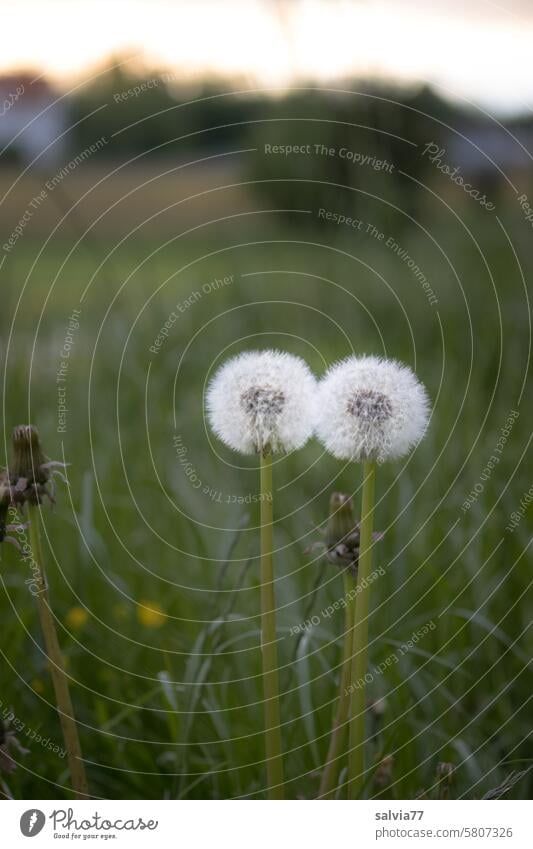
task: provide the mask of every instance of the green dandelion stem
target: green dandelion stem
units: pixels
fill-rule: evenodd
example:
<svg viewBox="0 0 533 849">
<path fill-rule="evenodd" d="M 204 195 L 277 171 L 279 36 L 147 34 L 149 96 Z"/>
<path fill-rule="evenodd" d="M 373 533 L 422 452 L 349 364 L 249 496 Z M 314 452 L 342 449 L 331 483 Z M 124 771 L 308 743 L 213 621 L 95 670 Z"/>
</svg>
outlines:
<svg viewBox="0 0 533 849">
<path fill-rule="evenodd" d="M 350 683 L 353 640 L 353 629 L 355 606 L 354 580 L 349 571 L 344 570 L 344 587 L 345 597 L 348 601 L 345 610 L 345 617 L 343 654 L 338 703 L 330 739 L 325 768 L 322 775 L 319 792 L 319 798 L 324 799 L 332 798 L 337 787 L 337 782 L 340 766 L 340 760 L 345 752 L 344 745 L 347 734 L 347 725 L 349 713 L 350 697 L 349 687 Z"/>
<path fill-rule="evenodd" d="M 365 760 L 364 756 L 366 695 L 365 686 L 365 676 L 367 669 L 368 643 L 368 627 L 370 584 L 369 580 L 372 566 L 373 525 L 375 482 L 375 462 L 365 461 L 363 465 L 363 486 L 358 577 L 353 634 L 351 680 L 350 688 L 351 694 L 350 702 L 348 792 L 348 799 L 357 799 L 361 797 L 365 776 Z"/>
<path fill-rule="evenodd" d="M 89 793 L 76 722 L 73 709 L 68 682 L 53 616 L 50 605 L 46 578 L 40 526 L 41 520 L 39 506 L 28 505 L 30 543 L 34 562 L 37 567 L 35 571 L 38 590 L 36 594 L 38 609 L 55 695 L 70 771 L 73 790 L 76 798 L 87 798 Z"/>
<path fill-rule="evenodd" d="M 264 714 L 268 799 L 284 799 L 284 780 L 281 742 L 278 663 L 276 635 L 275 598 L 273 560 L 273 504 L 272 481 L 272 454 L 261 455 L 261 632 Z"/>
</svg>

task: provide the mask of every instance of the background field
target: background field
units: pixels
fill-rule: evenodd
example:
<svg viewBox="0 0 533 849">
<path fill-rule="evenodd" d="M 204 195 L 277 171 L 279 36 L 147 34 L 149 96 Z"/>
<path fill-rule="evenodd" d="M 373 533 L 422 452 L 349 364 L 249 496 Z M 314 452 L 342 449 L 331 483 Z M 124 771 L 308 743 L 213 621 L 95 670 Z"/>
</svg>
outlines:
<svg viewBox="0 0 533 849">
<path fill-rule="evenodd" d="M 367 795 L 394 798 L 432 797 L 437 762 L 451 762 L 455 768 L 452 796 L 479 798 L 531 763 L 531 557 L 531 513 L 526 512 L 513 533 L 506 528 L 532 482 L 526 453 L 531 436 L 529 357 L 530 315 L 525 281 L 532 275 L 531 233 L 511 192 L 496 186 L 497 212 L 482 209 L 444 176 L 432 174 L 414 189 L 406 176 L 393 184 L 382 172 L 359 172 L 342 187 L 325 162 L 265 164 L 260 157 L 264 132 L 235 168 L 189 166 L 170 183 L 162 165 L 132 175 L 130 189 L 106 177 L 115 163 L 87 164 L 51 196 L 4 261 L 0 320 L 5 452 L 11 427 L 30 420 L 39 427 L 48 456 L 68 461 L 68 488 L 59 482 L 56 508 L 44 510 L 51 592 L 68 666 L 92 791 L 104 798 L 263 798 L 264 788 L 258 601 L 258 504 L 258 475 L 253 458 L 239 458 L 212 439 L 202 416 L 205 382 L 224 358 L 251 347 L 281 347 L 303 356 L 320 376 L 329 364 L 353 351 L 395 356 L 415 368 L 435 404 L 427 438 L 407 461 L 379 469 L 376 525 L 386 533 L 376 555 L 386 574 L 373 585 L 370 666 L 385 662 L 420 627 L 437 626 L 368 686 L 368 697 L 380 707 L 369 712 L 369 756 L 376 764 L 393 755 L 391 783 L 368 782 Z M 304 552 L 326 521 L 329 495 L 334 489 L 352 493 L 359 510 L 360 471 L 323 455 L 317 442 L 276 463 L 277 517 L 275 532 L 283 729 L 290 797 L 315 797 L 335 705 L 343 627 L 342 611 L 326 617 L 320 613 L 342 595 L 342 578 L 335 568 Z M 16 550 L 1 546 L 2 702 L 28 728 L 62 745 L 36 612 Z M 67 797 L 65 761 L 20 732 L 29 751 L 7 783 L 16 798 Z M 57 372 L 72 310 L 81 310 L 68 362 L 66 433 L 58 433 Z M 34 173 L 18 182 L 4 229 L 8 234 L 44 179 Z M 438 300 L 431 304 L 419 278 L 386 243 L 389 236 L 416 261 Z M 362 220 L 361 230 L 319 220 L 322 205 Z M 513 411 L 518 411 L 493 471 L 483 474 Z M 179 317 L 155 354 L 150 349 L 177 304 Z M 334 184 L 320 195 L 300 182 L 307 175 Z M 366 150 L 365 133 L 343 128 L 350 146 Z M 526 774 L 509 795 L 525 799 L 532 782 Z M 320 621 L 295 636 L 290 630 L 314 616 Z M 299 134 L 313 142 L 320 132 L 311 122 Z M 255 181 L 277 177 L 284 182 L 265 191 Z M 143 223 L 155 210 L 169 206 L 156 222 Z M 471 492 L 481 486 L 468 510 L 461 509 Z M 215 188 L 200 200 L 186 200 L 193 193 Z M 277 138 L 294 138 L 283 122 Z M 13 183 L 12 171 L 3 173 L 4 189 Z M 82 183 L 94 188 L 85 199 Z M 246 187 L 220 189 L 237 181 Z"/>
</svg>

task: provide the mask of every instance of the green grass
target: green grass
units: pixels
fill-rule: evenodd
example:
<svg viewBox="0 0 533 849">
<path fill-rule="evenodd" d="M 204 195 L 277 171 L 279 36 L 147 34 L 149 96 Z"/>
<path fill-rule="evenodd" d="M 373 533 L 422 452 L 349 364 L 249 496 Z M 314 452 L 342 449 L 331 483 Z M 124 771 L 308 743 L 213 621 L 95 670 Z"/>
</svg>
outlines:
<svg viewBox="0 0 533 849">
<path fill-rule="evenodd" d="M 303 356 L 316 371 L 352 351 L 386 353 L 410 363 L 427 386 L 435 407 L 428 436 L 407 463 L 384 466 L 378 474 L 375 526 L 386 533 L 374 556 L 387 572 L 371 587 L 370 668 L 397 652 L 399 658 L 367 687 L 370 699 L 385 699 L 383 715 L 369 714 L 369 760 L 394 755 L 392 783 L 386 790 L 369 780 L 365 794 L 408 799 L 425 790 L 431 796 L 438 761 L 456 765 L 452 795 L 479 798 L 532 760 L 528 627 L 533 613 L 529 554 L 531 513 L 512 534 L 504 529 L 530 483 L 526 461 L 531 428 L 527 407 L 528 308 L 517 262 L 496 220 L 485 215 L 468 221 L 480 250 L 453 216 L 436 215 L 424 225 L 439 245 L 420 229 L 400 229 L 397 220 L 383 222 L 383 229 L 402 243 L 427 275 L 440 303 L 432 307 L 410 270 L 377 240 L 331 227 L 274 229 L 272 216 L 208 227 L 164 246 L 132 237 L 119 246 L 85 242 L 68 256 L 73 240 L 53 239 L 43 252 L 25 236 L 5 264 L 0 326 L 2 363 L 6 368 L 3 426 L 7 441 L 12 425 L 30 420 L 39 427 L 48 456 L 68 461 L 69 489 L 59 483 L 57 507 L 45 516 L 49 579 L 93 793 L 104 798 L 263 798 L 265 789 L 259 639 L 259 504 L 237 503 L 258 490 L 256 463 L 229 453 L 206 430 L 201 409 L 205 381 L 223 358 L 251 346 L 278 346 Z M 335 706 L 342 650 L 343 611 L 325 618 L 319 612 L 342 595 L 342 574 L 304 552 L 325 520 L 331 490 L 360 493 L 360 475 L 325 455 L 314 442 L 274 466 L 278 521 L 275 527 L 281 701 L 288 798 L 316 796 Z M 16 550 L 2 545 L 0 566 L 2 639 L 1 711 L 10 708 L 25 726 L 62 745 L 35 609 Z M 66 762 L 33 741 L 8 783 L 16 798 L 66 797 Z M 57 435 L 56 376 L 68 318 L 74 307 L 83 310 L 68 371 L 66 434 Z M 174 306 L 210 280 L 234 274 L 233 284 L 199 298 L 181 316 L 156 356 L 148 350 Z M 460 507 L 479 480 L 512 409 L 521 411 L 496 467 L 475 504 L 464 514 Z M 169 617 L 158 629 L 139 623 L 137 603 L 156 602 Z M 78 631 L 66 626 L 66 615 L 73 606 L 86 607 L 90 618 Z M 436 626 L 404 655 L 398 649 L 419 628 L 433 621 Z M 172 441 L 179 432 L 196 478 L 189 478 Z M 294 637 L 290 629 L 315 614 L 321 623 Z M 509 795 L 527 797 L 527 777 Z M 20 295 L 14 338 L 7 339 Z"/>
</svg>

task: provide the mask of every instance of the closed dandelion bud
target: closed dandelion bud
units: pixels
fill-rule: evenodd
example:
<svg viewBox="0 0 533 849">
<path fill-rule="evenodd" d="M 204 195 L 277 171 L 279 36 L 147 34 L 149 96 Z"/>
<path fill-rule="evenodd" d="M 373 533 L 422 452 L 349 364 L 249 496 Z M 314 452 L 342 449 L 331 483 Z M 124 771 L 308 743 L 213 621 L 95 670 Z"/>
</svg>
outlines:
<svg viewBox="0 0 533 849">
<path fill-rule="evenodd" d="M 379 763 L 374 774 L 374 782 L 377 787 L 381 789 L 385 788 L 391 783 L 394 761 L 393 755 L 389 755 L 384 757 Z"/>
<path fill-rule="evenodd" d="M 386 712 L 387 708 L 387 700 L 382 697 L 372 701 L 369 705 L 369 710 L 374 717 L 379 720 L 383 717 Z"/>
<path fill-rule="evenodd" d="M 338 493 L 333 493 L 330 500 L 330 514 L 326 534 L 326 542 L 327 546 L 326 557 L 328 561 L 342 569 L 348 569 L 353 576 L 357 577 L 360 543 L 360 525 L 355 520 L 352 501 L 349 496 Z M 380 540 L 384 534 L 380 532 L 373 532 L 374 541 Z"/>
<path fill-rule="evenodd" d="M 332 547 L 345 540 L 353 531 L 356 524 L 351 496 L 338 492 L 333 492 L 330 497 L 329 508 L 329 516 L 326 531 L 326 543 L 328 548 Z"/>
<path fill-rule="evenodd" d="M 442 800 L 450 798 L 450 792 L 453 778 L 454 766 L 452 763 L 444 762 L 438 762 L 436 770 L 437 794 L 438 798 Z"/>
<path fill-rule="evenodd" d="M 381 697 L 366 703 L 368 714 L 370 720 L 371 736 L 376 739 L 382 730 L 384 721 L 385 714 L 387 710 L 387 702 L 385 698 Z"/>
<path fill-rule="evenodd" d="M 330 510 L 326 533 L 326 560 L 342 569 L 349 569 L 352 575 L 356 577 L 358 564 L 360 537 L 358 524 L 355 520 L 352 501 L 350 497 L 341 493 L 333 493 L 330 499 Z"/>
<path fill-rule="evenodd" d="M 31 425 L 20 425 L 14 428 L 12 436 L 13 448 L 13 461 L 10 471 L 14 478 L 26 478 L 37 483 L 46 483 L 49 477 L 47 470 L 41 472 L 41 468 L 46 462 L 41 448 L 39 435 L 37 429 Z"/>
</svg>

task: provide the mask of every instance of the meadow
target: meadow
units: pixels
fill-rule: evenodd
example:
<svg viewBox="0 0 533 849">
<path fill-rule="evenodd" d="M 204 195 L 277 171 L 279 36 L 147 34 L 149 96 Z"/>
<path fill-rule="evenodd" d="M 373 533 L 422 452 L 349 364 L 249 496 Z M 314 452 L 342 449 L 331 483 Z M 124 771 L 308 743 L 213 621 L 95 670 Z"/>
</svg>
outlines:
<svg viewBox="0 0 533 849">
<path fill-rule="evenodd" d="M 206 383 L 220 362 L 241 350 L 273 346 L 301 355 L 319 376 L 330 363 L 351 353 L 382 353 L 408 362 L 427 387 L 434 407 L 427 437 L 405 462 L 384 465 L 378 472 L 376 526 L 385 536 L 376 548 L 376 565 L 384 571 L 372 586 L 367 757 L 375 765 L 364 795 L 392 799 L 438 797 L 437 764 L 453 764 L 452 797 L 482 798 L 510 780 L 507 797 L 526 798 L 531 786 L 531 618 L 531 511 L 512 528 L 512 517 L 532 483 L 526 457 L 531 436 L 529 356 L 530 316 L 525 283 L 533 268 L 524 226 L 515 207 L 496 217 L 469 205 L 456 214 L 436 200 L 418 225 L 390 208 L 385 217 L 367 197 L 356 212 L 365 225 L 357 230 L 310 215 L 290 214 L 282 225 L 276 213 L 239 214 L 172 237 L 134 231 L 121 242 L 103 234 L 79 242 L 59 231 L 44 247 L 27 232 L 5 262 L 0 319 L 5 455 L 12 426 L 29 420 L 39 428 L 47 456 L 67 462 L 68 486 L 58 481 L 56 507 L 43 506 L 50 587 L 93 795 L 104 798 L 264 798 L 259 626 L 257 462 L 231 453 L 209 433 L 202 408 Z M 308 550 L 326 524 L 331 491 L 351 493 L 359 510 L 360 471 L 336 461 L 314 442 L 275 463 L 275 554 L 283 732 L 288 798 L 316 798 L 338 690 L 343 628 L 341 572 Z M 68 798 L 66 762 L 52 747 L 63 746 L 26 566 L 15 549 L 3 544 L 0 554 L 2 643 L 1 713 L 12 712 L 20 724 L 19 739 L 28 750 L 6 781 L 14 798 Z M 434 301 L 405 260 L 385 243 L 391 236 L 429 279 Z"/>
</svg>

